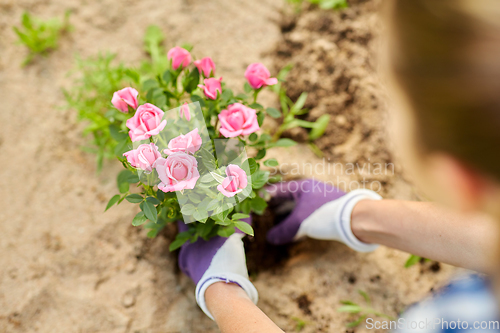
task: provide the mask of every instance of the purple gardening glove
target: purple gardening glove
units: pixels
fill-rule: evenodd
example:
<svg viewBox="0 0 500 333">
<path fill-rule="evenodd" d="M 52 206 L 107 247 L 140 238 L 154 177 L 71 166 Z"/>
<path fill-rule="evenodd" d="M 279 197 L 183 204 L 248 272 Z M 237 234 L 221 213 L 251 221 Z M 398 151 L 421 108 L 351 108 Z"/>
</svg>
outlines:
<svg viewBox="0 0 500 333">
<path fill-rule="evenodd" d="M 193 243 L 186 242 L 181 248 L 179 255 L 179 265 L 181 270 L 195 282 L 196 286 L 196 291 L 195 296 L 198 304 L 205 314 L 212 319 L 214 319 L 207 308 L 204 295 L 207 288 L 214 283 L 221 281 L 228 283 L 233 283 L 238 285 L 245 290 L 251 300 L 256 304 L 258 300 L 258 293 L 256 289 L 249 280 L 243 243 L 242 239 L 245 235 L 238 230 L 234 234 L 227 238 L 216 236 L 207 241 L 200 239 Z M 182 221 L 178 221 L 179 232 L 185 231 L 189 228 Z M 251 223 L 250 219 L 244 219 L 245 222 Z"/>
<path fill-rule="evenodd" d="M 297 181 L 283 182 L 271 185 L 267 189 L 272 198 L 270 204 L 275 207 L 275 213 L 285 215 L 282 221 L 268 232 L 267 239 L 270 243 L 277 245 L 284 244 L 297 240 L 306 236 L 318 239 L 339 241 L 359 252 L 369 252 L 375 250 L 379 245 L 363 243 L 351 231 L 351 214 L 354 207 L 359 201 L 367 199 L 380 200 L 381 196 L 372 191 L 364 189 L 356 190 L 346 193 L 328 184 L 312 179 L 305 179 Z"/>
</svg>

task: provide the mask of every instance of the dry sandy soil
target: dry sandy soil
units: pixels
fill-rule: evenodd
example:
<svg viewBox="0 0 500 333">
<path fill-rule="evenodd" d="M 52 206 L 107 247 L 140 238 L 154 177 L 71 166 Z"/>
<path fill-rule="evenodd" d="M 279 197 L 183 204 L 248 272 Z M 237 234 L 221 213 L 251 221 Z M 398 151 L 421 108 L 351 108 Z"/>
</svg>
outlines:
<svg viewBox="0 0 500 333">
<path fill-rule="evenodd" d="M 303 163 L 324 163 L 303 145 L 274 153 L 285 165 L 283 170 L 293 177 L 314 175 L 321 179 L 350 184 L 365 177 L 369 182 L 380 181 L 384 197 L 416 199 L 413 187 L 404 180 L 400 166 L 394 160 L 384 134 L 386 99 L 375 72 L 376 62 L 374 57 L 379 24 L 376 8 L 379 1 L 352 1 L 350 8 L 340 12 L 325 12 L 307 8 L 297 17 L 282 14 L 283 2 L 274 0 L 176 0 L 162 1 L 100 0 L 0 0 L 0 151 L 4 161 L 0 173 L 0 332 L 218 332 L 217 326 L 196 307 L 193 283 L 176 269 L 176 258 L 168 252 L 168 237 L 147 239 L 143 230 L 129 225 L 138 207 L 125 203 L 103 214 L 105 203 L 115 192 L 116 163 L 108 162 L 97 176 L 94 157 L 79 150 L 86 140 L 80 136 L 81 124 L 76 123 L 74 111 L 60 109 L 65 101 L 61 89 L 71 84 L 66 74 L 74 65 L 75 54 L 87 57 L 102 51 L 116 52 L 120 60 L 133 64 L 143 57 L 142 37 L 147 25 L 157 24 L 167 33 L 166 48 L 186 42 L 192 43 L 198 56 L 213 56 L 219 72 L 230 86 L 242 87 L 244 70 L 249 63 L 259 61 L 276 68 L 290 62 L 296 64 L 287 86 L 293 99 L 303 90 L 310 93 L 307 105 L 311 110 L 308 120 L 327 112 L 333 116 L 325 137 L 316 142 L 325 155 L 325 163 L 395 163 L 395 172 L 381 175 L 369 171 L 332 174 L 312 170 Z M 286 259 L 274 268 L 260 270 L 251 276 L 260 294 L 259 306 L 281 327 L 288 332 L 297 330 L 297 321 L 306 322 L 302 332 L 343 332 L 350 316 L 335 312 L 341 299 L 363 302 L 356 290 L 364 290 L 372 296 L 374 308 L 393 316 L 446 281 L 454 269 L 434 263 L 418 264 L 408 269 L 402 268 L 408 254 L 384 248 L 369 254 L 358 254 L 335 242 L 306 241 L 286 248 Z M 19 24 L 21 13 L 26 9 L 41 17 L 62 16 L 67 8 L 73 11 L 71 22 L 75 29 L 48 58 L 40 59 L 27 68 L 19 67 L 26 50 L 17 44 L 11 26 Z M 305 133 L 296 131 L 286 134 L 300 140 Z M 362 324 L 355 332 L 366 331 Z"/>
</svg>

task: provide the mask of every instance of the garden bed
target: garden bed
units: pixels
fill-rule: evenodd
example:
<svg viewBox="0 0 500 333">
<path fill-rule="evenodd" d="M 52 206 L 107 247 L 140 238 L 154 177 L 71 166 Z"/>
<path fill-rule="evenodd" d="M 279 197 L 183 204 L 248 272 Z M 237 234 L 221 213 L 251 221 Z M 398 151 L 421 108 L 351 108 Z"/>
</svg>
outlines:
<svg viewBox="0 0 500 333">
<path fill-rule="evenodd" d="M 287 90 L 294 101 L 303 90 L 309 93 L 306 105 L 312 111 L 304 119 L 314 120 L 324 113 L 330 114 L 332 119 L 325 136 L 315 142 L 328 164 L 369 163 L 394 164 L 394 173 L 342 172 L 339 179 L 347 182 L 367 180 L 368 185 L 378 181 L 383 195 L 390 198 L 418 199 L 413 185 L 407 182 L 385 136 L 387 100 L 377 74 L 375 51 L 381 29 L 377 9 L 381 1 L 349 1 L 350 8 L 336 12 L 305 6 L 297 15 L 288 8 L 282 16 L 276 0 L 212 2 L 198 1 L 170 1 L 158 11 L 157 2 L 150 0 L 133 3 L 123 0 L 117 8 L 115 1 L 92 2 L 83 7 L 78 2 L 55 0 L 42 2 L 25 0 L 18 2 L 8 1 L 1 4 L 0 37 L 0 91 L 5 92 L 0 120 L 7 125 L 0 136 L 0 150 L 10 159 L 1 172 L 2 219 L 0 245 L 2 249 L 0 284 L 0 332 L 218 332 L 216 325 L 199 310 L 194 299 L 194 284 L 178 270 L 175 256 L 167 251 L 175 232 L 170 226 L 156 239 L 148 239 L 143 230 L 129 225 L 137 207 L 124 204 L 103 214 L 107 200 L 115 193 L 115 178 L 119 165 L 107 163 L 97 178 L 94 158 L 80 149 L 88 140 L 80 137 L 81 125 L 76 123 L 75 112 L 60 111 L 65 98 L 58 87 L 70 87 L 66 75 L 74 66 L 74 52 L 86 58 L 102 51 L 118 52 L 120 60 L 133 63 L 144 57 L 142 35 L 150 23 L 160 24 L 167 35 L 168 46 L 189 42 L 196 45 L 195 54 L 212 54 L 220 74 L 232 85 L 243 86 L 241 74 L 249 63 L 259 60 L 276 69 L 290 63 L 295 64 L 288 77 Z M 275 222 L 270 211 L 255 219 L 256 238 L 246 240 L 251 277 L 260 293 L 259 306 L 287 332 L 322 332 L 367 331 L 363 328 L 347 329 L 346 324 L 353 320 L 348 314 L 336 312 L 341 300 L 349 299 L 363 305 L 360 289 L 370 295 L 374 308 L 394 317 L 408 305 L 427 295 L 447 280 L 454 268 L 425 261 L 404 269 L 408 254 L 384 248 L 370 254 L 355 253 L 339 243 L 307 240 L 287 247 L 272 247 L 263 243 L 265 231 Z M 60 49 L 23 70 L 20 66 L 22 48 L 16 45 L 11 27 L 17 24 L 23 10 L 29 10 L 42 17 L 61 16 L 62 8 L 74 10 L 71 20 L 76 29 L 61 42 Z M 306 146 L 306 132 L 299 130 L 284 133 L 304 144 L 276 152 L 275 157 L 284 164 L 311 162 L 324 162 Z M 321 174 L 316 177 L 327 181 L 332 175 Z M 314 175 L 307 169 L 302 175 Z"/>
</svg>

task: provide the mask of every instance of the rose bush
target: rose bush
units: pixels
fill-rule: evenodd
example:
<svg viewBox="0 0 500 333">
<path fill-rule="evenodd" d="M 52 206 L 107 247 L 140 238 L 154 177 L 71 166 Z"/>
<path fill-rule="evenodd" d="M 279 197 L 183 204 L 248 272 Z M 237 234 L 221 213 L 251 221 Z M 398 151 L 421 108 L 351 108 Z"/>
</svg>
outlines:
<svg viewBox="0 0 500 333">
<path fill-rule="evenodd" d="M 79 111 L 79 118 L 89 122 L 85 132 L 93 135 L 92 147 L 86 150 L 97 153 L 98 168 L 105 157 L 117 157 L 125 169 L 117 175 L 118 193 L 109 200 L 105 210 L 126 200 L 139 205 L 140 210 L 131 222 L 135 226 L 144 225 L 150 237 L 155 237 L 167 224 L 182 220 L 188 224 L 188 230 L 178 234 L 170 249 L 174 250 L 187 241 L 194 241 L 198 238 L 208 239 L 216 235 L 227 237 L 233 233 L 243 219 L 252 213 L 262 214 L 267 206 L 264 188 L 266 183 L 280 180 L 278 176 L 271 176 L 266 167 L 278 166 L 276 159 L 266 159 L 267 151 L 275 147 L 286 147 L 296 144 L 291 139 L 280 138 L 282 131 L 299 126 L 310 129 L 311 139 L 319 137 L 323 133 L 329 120 L 320 117 L 317 122 L 307 122 L 296 117 L 308 111 L 303 108 L 307 95 L 303 94 L 295 101 L 290 100 L 281 84 L 290 68 L 283 69 L 274 78 L 263 64 L 257 63 L 249 65 L 245 73 L 247 81 L 240 92 L 234 93 L 221 78 L 214 78 L 216 66 L 212 58 L 193 59 L 190 45 L 176 46 L 166 52 L 162 50 L 163 33 L 155 26 L 148 28 L 144 45 L 152 58 L 135 67 L 112 64 L 112 56 L 104 56 L 81 63 L 80 75 L 73 91 L 67 91 L 66 96 L 70 107 Z M 280 108 L 265 107 L 258 103 L 259 92 L 267 87 L 278 96 Z M 278 128 L 262 129 L 265 116 L 276 118 Z M 252 156 L 246 156 L 245 147 L 252 147 Z M 250 226 L 241 231 L 253 234 Z M 315 147 L 311 140 L 308 146 Z"/>
</svg>

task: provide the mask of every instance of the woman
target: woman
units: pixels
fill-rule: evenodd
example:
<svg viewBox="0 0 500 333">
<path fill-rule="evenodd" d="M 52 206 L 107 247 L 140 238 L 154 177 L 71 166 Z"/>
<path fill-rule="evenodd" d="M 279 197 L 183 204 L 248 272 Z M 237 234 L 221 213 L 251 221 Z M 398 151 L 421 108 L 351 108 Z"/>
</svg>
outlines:
<svg viewBox="0 0 500 333">
<path fill-rule="evenodd" d="M 394 116 L 404 157 L 418 184 L 438 201 L 454 209 L 443 208 L 431 203 L 383 200 L 375 193 L 365 190 L 354 191 L 347 194 L 312 180 L 305 180 L 294 184 L 284 183 L 268 188 L 275 202 L 295 201 L 295 206 L 289 215 L 268 234 L 268 240 L 275 244 L 283 244 L 307 236 L 312 238 L 337 240 L 358 251 L 372 251 L 380 244 L 436 260 L 490 274 L 489 279 L 473 276 L 454 282 L 438 296 L 410 310 L 396 328 L 402 331 L 412 331 L 416 328 L 431 332 L 466 330 L 497 331 L 499 314 L 494 290 L 499 284 L 499 255 L 497 240 L 500 209 L 500 0 L 393 0 L 388 3 L 389 39 L 387 63 L 399 104 Z M 279 328 L 256 307 L 257 292 L 248 279 L 240 234 L 235 234 L 227 240 L 219 239 L 184 245 L 180 255 L 180 267 L 197 283 L 196 298 L 203 311 L 216 320 L 222 332 L 282 332 Z M 495 218 L 494 222 L 477 212 L 487 213 Z"/>
</svg>

